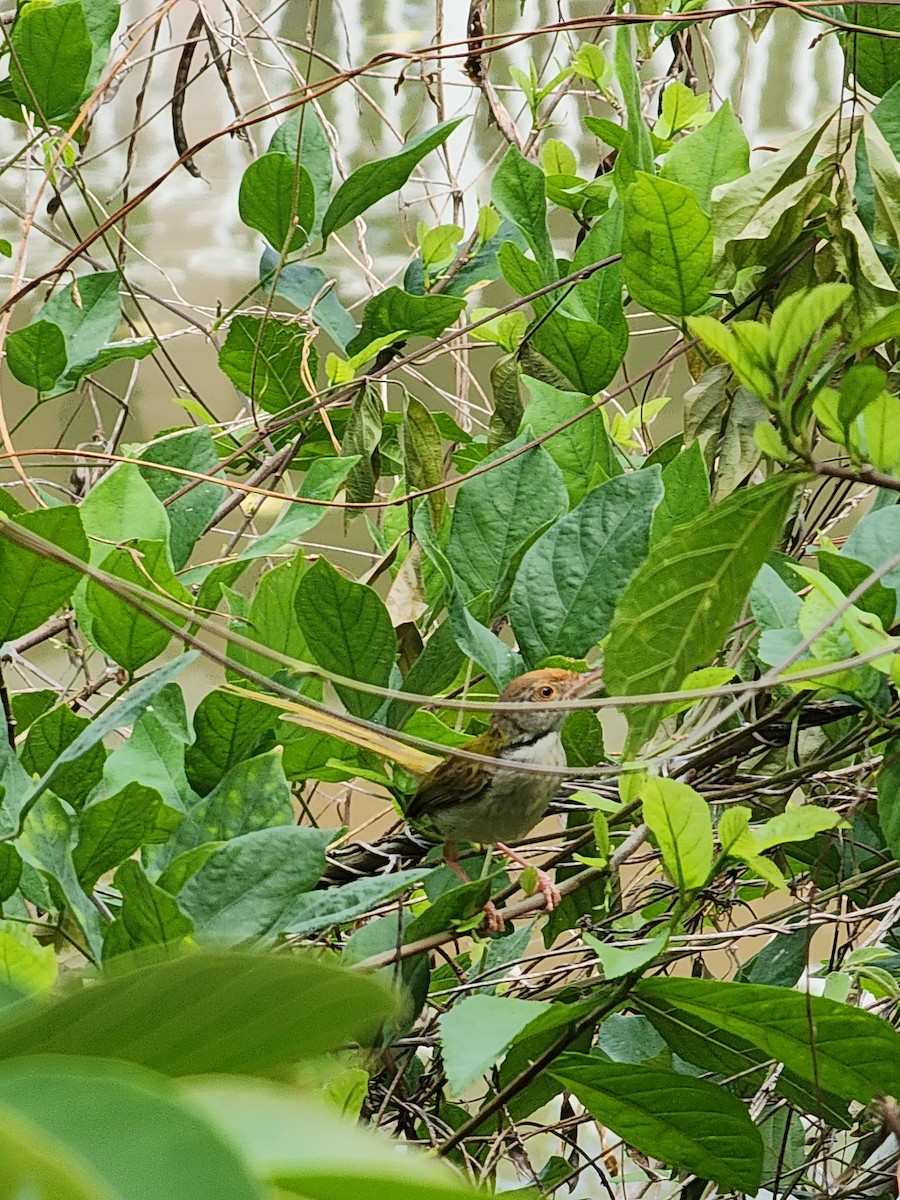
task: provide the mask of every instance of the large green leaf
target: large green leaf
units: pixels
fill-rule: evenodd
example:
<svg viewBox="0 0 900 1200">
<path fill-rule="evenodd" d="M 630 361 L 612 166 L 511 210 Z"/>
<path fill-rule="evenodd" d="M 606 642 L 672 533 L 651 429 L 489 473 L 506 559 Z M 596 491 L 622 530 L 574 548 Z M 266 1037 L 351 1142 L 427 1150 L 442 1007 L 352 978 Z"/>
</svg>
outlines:
<svg viewBox="0 0 900 1200">
<path fill-rule="evenodd" d="M 415 883 L 423 880 L 429 873 L 427 869 L 417 868 L 352 881 L 342 886 L 307 892 L 297 906 L 297 914 L 284 931 L 289 934 L 305 936 L 349 921 L 396 897 Z"/>
<path fill-rule="evenodd" d="M 179 904 L 194 922 L 197 937 L 207 943 L 234 944 L 254 939 L 270 940 L 291 926 L 303 910 L 303 896 L 321 877 L 325 869 L 325 847 L 334 835 L 334 830 L 318 830 L 292 825 L 280 825 L 244 834 L 222 844 L 184 885 L 178 895 Z"/>
<path fill-rule="evenodd" d="M 693 193 L 703 211 L 710 212 L 712 191 L 715 187 L 742 177 L 749 172 L 749 144 L 741 126 L 734 114 L 730 101 L 726 99 L 709 122 L 686 137 L 678 140 L 666 156 L 661 170 L 661 177 L 686 187 Z"/>
<path fill-rule="evenodd" d="M 114 884 L 121 896 L 118 914 L 113 923 L 104 930 L 104 963 L 117 954 L 149 947 L 170 947 L 177 951 L 193 933 L 193 922 L 181 910 L 175 898 L 161 886 L 150 881 L 139 863 L 134 859 L 126 859 L 115 873 Z"/>
<path fill-rule="evenodd" d="M 34 1054 L 93 1055 L 127 1060 L 175 1076 L 213 1073 L 266 1075 L 305 1058 L 315 1057 L 371 1034 L 394 1009 L 394 1001 L 379 980 L 296 956 L 260 956 L 236 953 L 198 954 L 136 969 L 54 998 L 42 1007 L 0 1022 L 0 1060 Z"/>
<path fill-rule="evenodd" d="M 57 325 L 64 335 L 67 358 L 67 373 L 76 373 L 90 365 L 114 335 L 121 319 L 121 304 L 119 295 L 120 277 L 116 270 L 81 275 L 58 291 L 42 308 L 39 315 Z"/>
<path fill-rule="evenodd" d="M 195 1200 L 201 1194 L 227 1196 L 229 1200 L 261 1200 L 262 1192 L 229 1139 L 207 1123 L 189 1104 L 182 1102 L 172 1082 L 129 1064 L 52 1056 L 38 1061 L 23 1060 L 0 1067 L 0 1104 L 23 1117 L 75 1157 L 91 1173 L 104 1182 L 104 1195 L 117 1200 Z"/>
<path fill-rule="evenodd" d="M 706 464 L 699 441 L 693 441 L 689 447 L 678 454 L 664 467 L 662 477 L 664 495 L 654 513 L 651 531 L 651 541 L 658 541 L 677 526 L 687 524 L 706 512 L 710 504 L 710 483 Z"/>
<path fill-rule="evenodd" d="M 303 381 L 303 365 L 307 364 L 311 377 L 316 377 L 316 349 L 305 344 L 306 333 L 295 323 L 268 317 L 235 316 L 219 354 L 219 367 L 237 388 L 267 412 L 276 413 L 307 398 L 309 392 Z"/>
<path fill-rule="evenodd" d="M 332 501 L 359 460 L 353 456 L 314 459 L 305 475 L 296 498 L 286 503 L 283 511 L 270 530 L 249 541 L 237 558 L 243 562 L 271 554 L 303 536 L 328 514 L 329 508 L 323 504 L 305 503 L 301 501 Z"/>
<path fill-rule="evenodd" d="M 486 591 L 498 597 L 508 584 L 510 570 L 531 541 L 566 510 L 567 494 L 559 468 L 541 447 L 536 447 L 462 483 L 457 495 L 447 548 L 447 556 L 464 599 L 468 600 Z M 524 434 L 486 459 L 484 466 L 514 451 L 526 442 Z"/>
<path fill-rule="evenodd" d="M 763 1143 L 743 1104 L 720 1086 L 685 1075 L 635 1064 L 603 1062 L 590 1055 L 566 1053 L 555 1062 L 550 1072 L 585 1105 L 593 1117 L 642 1153 L 715 1182 L 725 1189 L 755 1193 L 761 1182 Z"/>
<path fill-rule="evenodd" d="M 6 341 L 7 360 L 10 371 L 17 380 L 41 393 L 50 393 L 66 369 L 66 353 L 65 340 L 59 327 L 49 320 L 41 319 L 10 334 Z"/>
<path fill-rule="evenodd" d="M 653 312 L 679 317 L 695 312 L 705 304 L 709 296 L 713 244 L 710 221 L 689 188 L 639 171 L 624 195 L 625 218 L 622 267 L 626 286 L 634 299 Z"/>
<path fill-rule="evenodd" d="M 580 658 L 608 632 L 617 601 L 646 555 L 653 512 L 663 493 L 658 467 L 616 477 L 591 491 L 572 512 L 558 521 L 529 548 L 522 561 L 510 595 L 510 615 L 522 652 L 532 665 L 554 653 Z"/>
<path fill-rule="evenodd" d="M 276 709 L 255 699 L 251 693 L 241 695 L 231 691 L 216 689 L 206 694 L 195 711 L 193 721 L 195 740 L 185 754 L 185 769 L 190 783 L 199 794 L 204 795 L 214 787 L 230 769 L 240 763 L 256 745 L 262 735 L 275 724 L 279 714 Z"/>
<path fill-rule="evenodd" d="M 900 78 L 900 55 L 896 54 L 896 39 L 880 36 L 878 31 L 885 31 L 891 34 L 900 33 L 900 13 L 894 6 L 862 3 L 849 3 L 842 5 L 846 21 L 874 30 L 872 34 L 847 34 L 842 37 L 848 66 L 859 86 L 876 96 L 883 96 Z"/>
<path fill-rule="evenodd" d="M 229 645 L 229 656 L 236 664 L 269 678 L 284 669 L 262 652 L 263 647 L 302 662 L 310 661 L 311 655 L 303 631 L 296 618 L 296 596 L 308 566 L 301 550 L 289 561 L 264 574 L 258 585 L 248 610 L 237 612 L 231 627 L 245 638 L 250 638 L 261 648 L 259 653 L 236 643 Z M 240 602 L 243 598 L 232 594 L 229 600 Z"/>
<path fill-rule="evenodd" d="M 183 1083 L 183 1090 L 203 1116 L 237 1147 L 258 1176 L 268 1181 L 282 1195 L 300 1196 L 307 1200 L 430 1200 L 456 1200 L 475 1195 L 458 1176 L 433 1158 L 409 1148 L 409 1153 L 400 1153 L 391 1141 L 340 1117 L 324 1104 L 316 1104 L 292 1088 L 268 1086 L 249 1080 L 202 1080 Z"/>
<path fill-rule="evenodd" d="M 71 114 L 79 102 L 91 65 L 93 50 L 85 19 L 85 10 L 80 0 L 48 6 L 34 5 L 24 7 L 15 20 L 9 39 L 11 51 L 10 78 L 16 99 L 48 123 Z"/>
<path fill-rule="evenodd" d="M 5 517 L 0 524 L 0 643 L 14 639 L 35 628 L 67 602 L 81 577 L 78 570 L 65 564 L 54 562 L 35 552 L 16 545 L 4 535 Z M 15 523 L 56 545 L 83 561 L 88 558 L 88 547 L 78 510 L 72 505 L 19 514 Z"/>
<path fill-rule="evenodd" d="M 547 229 L 546 179 L 540 167 L 524 158 L 518 149 L 510 145 L 495 172 L 491 184 L 491 197 L 498 210 L 519 228 L 532 251 L 541 273 L 543 283 L 548 283 L 557 277 L 558 273 L 553 249 Z"/>
<path fill-rule="evenodd" d="M 375 295 L 366 304 L 360 330 L 346 346 L 348 355 L 356 354 L 378 339 L 398 333 L 407 336 L 437 337 L 456 319 L 466 306 L 464 298 L 444 295 L 413 295 L 393 285 Z"/>
<path fill-rule="evenodd" d="M 729 629 L 739 617 L 753 580 L 781 533 L 796 486 L 795 478 L 784 473 L 764 483 L 738 492 L 690 524 L 678 527 L 656 544 L 625 590 L 612 623 L 605 661 L 606 684 L 611 695 L 631 696 L 678 689 L 686 675 L 718 652 Z M 650 703 L 627 708 L 629 726 L 628 751 L 633 753 L 651 737 L 662 718 L 665 705 Z"/>
<path fill-rule="evenodd" d="M 246 168 L 241 180 L 238 202 L 241 220 L 250 227 L 259 231 L 276 251 L 290 253 L 302 248 L 310 238 L 315 218 L 315 195 L 312 181 L 305 168 L 284 153 L 270 152 L 257 159 Z"/>
<path fill-rule="evenodd" d="M 102 583 L 90 578 L 85 591 L 85 601 L 91 616 L 90 639 L 103 651 L 131 675 L 165 651 L 172 637 L 171 632 Z M 166 544 L 160 541 L 145 541 L 138 539 L 130 547 L 114 549 L 100 565 L 102 570 L 116 578 L 145 589 L 150 603 L 157 592 L 186 605 L 190 604 L 190 595 L 173 573 Z M 165 614 L 169 621 L 173 620 L 171 614 Z"/>
<path fill-rule="evenodd" d="M 866 1105 L 877 1095 L 900 1094 L 900 1035 L 883 1019 L 845 1004 L 783 988 L 692 979 L 660 978 L 641 981 L 633 992 L 638 1005 L 652 1021 L 656 1014 L 677 1019 L 679 1013 L 697 1017 L 718 1029 L 739 1036 L 813 1085 L 840 1096 Z"/>
<path fill-rule="evenodd" d="M 331 149 L 321 123 L 312 105 L 304 104 L 279 125 L 273 134 L 266 152 L 287 155 L 292 162 L 297 161 L 305 168 L 312 182 L 316 214 L 311 235 L 318 233 L 327 206 L 333 178 L 333 169 Z"/>
<path fill-rule="evenodd" d="M 544 442 L 543 446 L 561 470 L 572 507 L 578 504 L 597 481 L 621 473 L 601 412 L 586 394 L 561 390 L 549 384 L 525 375 L 522 380 L 529 398 L 520 422 L 522 431 L 530 428 L 533 436 L 541 436 L 580 413 L 581 418 Z"/>
<path fill-rule="evenodd" d="M 63 752 L 89 725 L 89 719 L 75 714 L 67 704 L 58 704 L 32 722 L 20 756 L 22 765 L 31 777 L 44 774 Z M 77 808 L 81 806 L 102 777 L 107 754 L 102 744 L 96 744 L 77 760 L 59 767 L 52 776 L 51 786 L 55 795 Z"/>
<path fill-rule="evenodd" d="M 170 547 L 173 565 L 176 571 L 185 566 L 197 540 L 206 528 L 226 494 L 225 486 L 207 481 L 198 482 L 180 474 L 149 468 L 139 468 L 145 481 L 159 500 L 164 501 L 190 483 L 191 490 L 166 506 L 171 528 Z M 140 451 L 142 461 L 168 465 L 213 476 L 218 468 L 218 456 L 209 430 L 203 426 L 192 429 L 180 430 L 156 439 Z"/>
<path fill-rule="evenodd" d="M 91 889 L 99 878 L 145 845 L 166 842 L 183 818 L 180 812 L 163 804 L 160 793 L 133 780 L 127 787 L 113 795 L 87 806 L 82 812 L 79 822 L 79 839 L 73 853 L 74 866 L 85 890 Z"/>
<path fill-rule="evenodd" d="M 330 235 L 364 212 L 379 200 L 401 188 L 417 165 L 424 157 L 443 143 L 464 118 L 457 118 L 442 123 L 405 144 L 398 154 L 365 164 L 352 173 L 337 190 L 325 214 L 322 226 L 322 237 L 326 240 Z"/>
<path fill-rule="evenodd" d="M 296 591 L 295 608 L 297 621 L 315 662 L 325 669 L 365 683 L 386 686 L 389 681 L 396 651 L 396 640 L 392 623 L 384 603 L 372 588 L 346 579 L 321 557 L 304 575 Z M 382 705 L 381 697 L 340 686 L 337 690 L 348 711 L 360 716 L 370 716 Z"/>
<path fill-rule="evenodd" d="M 644 819 L 657 841 L 667 870 L 682 892 L 701 887 L 707 882 L 711 872 L 713 860 L 713 839 L 711 815 L 708 804 L 696 791 L 687 785 L 669 778 L 651 777 L 640 784 Z"/>
<path fill-rule="evenodd" d="M 463 998 L 452 1006 L 439 1020 L 443 1065 L 452 1095 L 461 1095 L 479 1078 L 500 1062 L 512 1042 L 538 1017 L 551 1008 L 549 1004 L 497 996 L 477 995 Z"/>
</svg>

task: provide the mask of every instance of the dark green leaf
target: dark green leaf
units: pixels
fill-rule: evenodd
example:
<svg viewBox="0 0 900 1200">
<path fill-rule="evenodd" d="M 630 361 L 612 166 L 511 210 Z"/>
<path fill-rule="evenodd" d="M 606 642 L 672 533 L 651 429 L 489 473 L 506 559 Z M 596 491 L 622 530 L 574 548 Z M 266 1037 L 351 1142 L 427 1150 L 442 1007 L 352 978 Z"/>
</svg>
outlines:
<svg viewBox="0 0 900 1200">
<path fill-rule="evenodd" d="M 294 956 L 232 954 L 199 954 L 137 969 L 87 988 L 56 997 L 39 1011 L 8 1019 L 0 1028 L 0 1059 L 36 1054 L 94 1055 L 134 1062 L 172 1076 L 213 1073 L 266 1074 L 305 1058 L 315 1057 L 370 1034 L 395 1008 L 390 994 L 376 979 Z"/>
<path fill-rule="evenodd" d="M 9 39 L 11 51 L 10 77 L 17 100 L 36 113 L 41 120 L 48 123 L 71 114 L 78 105 L 91 65 L 93 50 L 88 34 L 83 5 L 79 0 L 47 6 L 33 5 L 24 7 L 15 20 Z"/>
<path fill-rule="evenodd" d="M 241 220 L 250 227 L 259 231 L 278 253 L 291 253 L 303 247 L 310 237 L 315 217 L 315 197 L 312 181 L 306 169 L 283 153 L 267 153 L 254 161 L 246 169 L 241 180 L 238 203 Z"/>
<path fill-rule="evenodd" d="M 883 764 L 878 774 L 878 818 L 887 845 L 896 861 L 900 861 L 900 742 L 893 740 L 885 748 Z"/>
<path fill-rule="evenodd" d="M 880 30 L 895 34 L 900 33 L 900 12 L 891 6 L 861 3 L 843 4 L 844 19 L 853 24 L 873 29 L 873 34 L 860 34 L 854 33 L 843 35 L 842 40 L 849 68 L 859 86 L 876 96 L 883 96 L 900 78 L 900 56 L 896 51 L 894 39 L 877 35 Z"/>
<path fill-rule="evenodd" d="M 622 267 L 626 286 L 634 299 L 653 312 L 679 317 L 694 313 L 706 303 L 709 295 L 713 243 L 710 222 L 691 192 L 681 185 L 638 172 L 624 196 L 625 217 Z"/>
<path fill-rule="evenodd" d="M 844 595 L 848 595 L 869 578 L 873 569 L 866 564 L 854 559 L 845 553 L 838 554 L 820 549 L 817 553 L 818 565 L 823 574 L 840 588 Z M 891 628 L 896 614 L 897 596 L 893 589 L 885 587 L 880 581 L 875 581 L 855 602 L 855 607 L 877 615 L 885 631 Z"/>
<path fill-rule="evenodd" d="M 459 489 L 453 514 L 447 556 L 465 600 L 487 591 L 496 595 L 506 584 L 510 570 L 528 544 L 567 508 L 567 496 L 561 472 L 545 450 L 537 447 L 464 482 Z M 513 452 L 529 439 L 522 435 L 485 460 L 486 465 Z"/>
<path fill-rule="evenodd" d="M 200 795 L 204 795 L 214 787 L 230 769 L 245 759 L 254 748 L 263 734 L 275 724 L 278 716 L 277 710 L 255 699 L 251 693 L 243 695 L 217 688 L 205 695 L 194 713 L 193 724 L 195 739 L 185 754 L 185 769 L 191 785 Z"/>
<path fill-rule="evenodd" d="M 316 378 L 316 355 L 313 347 L 304 348 L 306 334 L 296 324 L 271 317 L 236 316 L 232 321 L 225 341 L 219 354 L 219 367 L 237 388 L 267 412 L 276 413 L 307 398 L 309 394 L 301 373 L 305 354 L 311 378 Z"/>
<path fill-rule="evenodd" d="M 306 893 L 297 909 L 297 915 L 284 932 L 299 936 L 306 936 L 352 920 L 399 895 L 413 884 L 422 880 L 428 873 L 427 869 L 417 868 L 353 881 L 341 886 Z"/>
<path fill-rule="evenodd" d="M 296 595 L 306 569 L 306 561 L 299 550 L 290 561 L 263 575 L 247 612 L 242 619 L 233 623 L 233 628 L 259 645 L 303 662 L 310 661 L 310 652 L 295 613 Z M 264 655 L 235 644 L 229 647 L 230 658 L 236 663 L 268 678 L 284 669 Z"/>
<path fill-rule="evenodd" d="M 7 361 L 12 374 L 22 383 L 41 393 L 50 392 L 66 368 L 66 350 L 64 337 L 58 326 L 47 320 L 40 320 L 10 334 L 6 340 Z"/>
<path fill-rule="evenodd" d="M 652 547 L 648 557 L 631 580 L 620 601 L 612 624 L 605 659 L 606 683 L 611 695 L 634 695 L 678 689 L 686 675 L 718 652 L 731 625 L 738 619 L 755 576 L 782 530 L 797 483 L 793 477 L 785 474 L 736 494 L 687 526 L 679 526 Z M 628 707 L 628 748 L 632 752 L 649 740 L 664 715 L 662 703 Z"/>
<path fill-rule="evenodd" d="M 18 853 L 10 843 L 4 841 L 0 846 L 0 904 L 5 903 L 15 892 L 19 885 L 23 867 L 22 861 Z"/>
<path fill-rule="evenodd" d="M 443 465 L 440 434 L 432 416 L 420 401 L 411 396 L 407 401 L 400 437 L 403 454 L 408 490 L 419 490 L 443 483 Z M 439 527 L 446 505 L 446 496 L 442 490 L 429 495 L 427 499 L 435 528 Z"/>
<path fill-rule="evenodd" d="M 0 522 L 0 643 L 14 639 L 36 628 L 68 601 L 81 576 L 78 570 L 43 557 L 39 554 L 16 545 L 4 535 L 4 524 Z M 17 524 L 51 542 L 75 557 L 86 560 L 88 556 L 88 546 L 78 509 L 73 506 L 62 506 L 22 514 L 15 519 Z"/>
<path fill-rule="evenodd" d="M 87 584 L 85 599 L 92 618 L 90 636 L 92 641 L 130 674 L 144 666 L 164 651 L 173 636 L 169 631 L 103 584 L 91 579 Z M 189 594 L 173 573 L 164 542 L 136 539 L 130 547 L 113 550 L 101 564 L 101 569 L 116 578 L 143 588 L 149 593 L 147 603 L 152 603 L 152 595 L 157 592 L 187 605 L 191 602 Z M 170 614 L 162 614 L 171 622 L 181 623 Z"/>
<path fill-rule="evenodd" d="M 164 501 L 190 483 L 192 489 L 166 507 L 172 531 L 169 542 L 173 566 L 176 571 L 185 566 L 198 539 L 206 528 L 227 493 L 225 487 L 216 483 L 196 481 L 187 476 L 152 468 L 139 468 L 145 481 L 160 501 Z M 145 446 L 139 455 L 142 461 L 166 465 L 213 476 L 218 468 L 218 458 L 211 434 L 207 428 L 199 427 L 194 429 L 180 430 L 157 439 Z"/>
<path fill-rule="evenodd" d="M 29 775 L 43 775 L 63 752 L 91 723 L 87 719 L 76 714 L 66 704 L 55 707 L 32 723 L 21 756 L 22 765 Z M 58 768 L 52 775 L 50 785 L 55 794 L 76 808 L 81 806 L 102 777 L 107 754 L 102 744 L 96 744 L 81 757 Z"/>
<path fill-rule="evenodd" d="M 152 947 L 170 947 L 176 951 L 193 933 L 193 921 L 183 913 L 174 897 L 160 885 L 151 882 L 138 862 L 132 858 L 122 863 L 115 875 L 114 882 L 121 895 L 121 905 L 115 922 L 104 931 L 104 961 L 118 953 Z"/>
<path fill-rule="evenodd" d="M 374 498 L 376 484 L 381 473 L 381 464 L 379 447 L 382 434 L 384 411 L 377 392 L 372 386 L 363 386 L 359 391 L 353 402 L 342 445 L 342 454 L 346 457 L 355 457 L 356 461 L 347 478 L 346 495 L 348 500 L 354 503 L 369 502 Z"/>
<path fill-rule="evenodd" d="M 348 355 L 356 354 L 377 339 L 397 333 L 407 336 L 437 337 L 456 319 L 466 306 L 464 298 L 441 295 L 412 295 L 396 287 L 388 287 L 366 303 L 360 330 L 348 343 L 346 348 Z"/>
<path fill-rule="evenodd" d="M 814 1085 L 844 1098 L 867 1104 L 878 1094 L 895 1095 L 900 1091 L 900 1036 L 886 1021 L 867 1012 L 825 998 L 781 988 L 693 979 L 647 979 L 638 984 L 634 993 L 640 1007 L 652 1021 L 656 1012 L 676 1016 L 681 1012 L 699 1018 L 728 1033 L 739 1036 Z"/>
<path fill-rule="evenodd" d="M 442 123 L 405 144 L 402 150 L 396 155 L 365 164 L 352 173 L 337 190 L 323 219 L 322 236 L 325 240 L 333 233 L 361 214 L 378 201 L 402 187 L 416 166 L 425 156 L 444 142 L 464 118 L 457 118 Z"/>
<path fill-rule="evenodd" d="M 602 472 L 601 479 L 620 474 L 620 469 L 601 413 L 588 395 L 564 391 L 525 375 L 523 382 L 530 398 L 521 420 L 522 430 L 530 428 L 533 436 L 539 437 L 580 413 L 584 414 L 581 418 L 543 443 L 544 448 L 561 470 L 572 507 L 582 500 L 592 485 L 597 467 Z"/>
<path fill-rule="evenodd" d="M 312 182 L 315 199 L 316 218 L 311 231 L 311 237 L 319 232 L 331 189 L 333 174 L 331 150 L 322 125 L 311 104 L 305 104 L 293 113 L 275 130 L 266 152 L 286 155 L 293 162 L 298 161 L 307 172 Z"/>
<path fill-rule="evenodd" d="M 710 486 L 706 463 L 699 442 L 695 440 L 687 449 L 676 455 L 662 472 L 663 498 L 654 513 L 650 541 L 657 542 L 674 528 L 689 523 L 706 512 L 710 504 Z"/>
<path fill-rule="evenodd" d="M 334 830 L 316 830 L 288 824 L 247 833 L 223 844 L 184 885 L 178 895 L 179 906 L 194 920 L 197 938 L 208 943 L 235 944 L 253 939 L 269 942 L 302 918 L 305 892 L 309 892 L 325 871 L 325 847 L 334 835 Z"/>
<path fill-rule="evenodd" d="M 663 495 L 659 467 L 616 477 L 591 491 L 571 513 L 557 522 L 532 545 L 522 560 L 510 597 L 510 614 L 516 635 L 527 661 L 532 665 L 555 653 L 580 658 L 608 632 L 619 597 L 647 554 L 653 511 Z"/>
<path fill-rule="evenodd" d="M 641 1065 L 602 1062 L 590 1055 L 568 1053 L 559 1057 L 550 1072 L 576 1096 L 596 1120 L 643 1153 L 717 1183 L 724 1189 L 755 1193 L 761 1181 L 763 1143 L 743 1104 L 722 1088 L 702 1080 Z"/>
<path fill-rule="evenodd" d="M 329 564 L 325 558 L 320 558 L 304 575 L 297 590 L 295 604 L 297 620 L 315 662 L 327 670 L 366 683 L 386 686 L 389 681 L 396 651 L 396 639 L 390 617 L 381 598 L 369 587 L 346 579 Z M 371 716 L 381 705 L 382 697 L 339 686 L 337 691 L 349 712 L 359 716 Z"/>
<path fill-rule="evenodd" d="M 114 795 L 87 806 L 80 815 L 78 843 L 73 853 L 74 866 L 85 890 L 90 890 L 102 875 L 117 866 L 145 845 L 166 842 L 183 818 L 181 813 L 163 804 L 160 793 L 135 781 Z"/>
</svg>

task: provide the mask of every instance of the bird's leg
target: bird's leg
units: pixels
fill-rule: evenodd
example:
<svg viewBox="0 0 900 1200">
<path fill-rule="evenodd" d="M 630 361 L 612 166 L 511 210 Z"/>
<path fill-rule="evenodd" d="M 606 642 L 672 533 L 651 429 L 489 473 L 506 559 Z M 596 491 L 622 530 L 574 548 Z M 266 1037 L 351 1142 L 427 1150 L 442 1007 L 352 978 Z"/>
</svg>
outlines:
<svg viewBox="0 0 900 1200">
<path fill-rule="evenodd" d="M 561 902 L 562 897 L 554 882 L 546 872 L 540 869 L 536 869 L 538 883 L 536 888 L 544 898 L 546 912 L 551 912 L 557 908 Z M 515 863 L 525 869 L 533 868 L 533 864 L 529 863 L 525 858 L 509 847 L 502 843 L 498 842 L 495 847 Z"/>
<path fill-rule="evenodd" d="M 455 842 L 445 842 L 443 848 L 443 855 L 445 863 L 462 882 L 467 884 L 472 882 L 466 874 L 459 861 L 457 847 Z M 503 932 L 505 928 L 505 922 L 493 902 L 489 900 L 484 906 L 485 922 L 489 933 Z"/>
</svg>

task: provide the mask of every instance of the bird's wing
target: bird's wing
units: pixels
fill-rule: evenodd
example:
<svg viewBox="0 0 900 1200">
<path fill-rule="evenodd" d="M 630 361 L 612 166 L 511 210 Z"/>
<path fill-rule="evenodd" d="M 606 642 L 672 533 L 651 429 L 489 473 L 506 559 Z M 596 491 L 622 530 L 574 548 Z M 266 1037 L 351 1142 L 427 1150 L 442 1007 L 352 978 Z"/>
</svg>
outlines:
<svg viewBox="0 0 900 1200">
<path fill-rule="evenodd" d="M 405 812 L 406 818 L 414 822 L 426 818 L 455 803 L 473 799 L 485 786 L 485 772 L 482 764 L 470 760 L 450 758 L 441 763 L 425 776 Z"/>
</svg>

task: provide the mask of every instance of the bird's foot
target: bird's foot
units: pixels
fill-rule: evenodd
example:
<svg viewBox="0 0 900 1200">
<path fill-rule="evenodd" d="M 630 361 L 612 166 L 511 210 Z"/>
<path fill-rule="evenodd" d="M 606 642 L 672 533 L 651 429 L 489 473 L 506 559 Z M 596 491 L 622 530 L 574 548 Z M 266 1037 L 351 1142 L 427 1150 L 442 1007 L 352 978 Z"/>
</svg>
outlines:
<svg viewBox="0 0 900 1200">
<path fill-rule="evenodd" d="M 537 885 L 536 890 L 544 897 L 545 909 L 548 913 L 553 911 L 560 905 L 562 897 L 557 887 L 547 872 L 541 870 L 537 870 Z"/>
<path fill-rule="evenodd" d="M 505 928 L 505 920 L 492 901 L 488 901 L 484 906 L 483 910 L 485 919 L 484 922 L 487 933 L 502 933 Z"/>
</svg>

